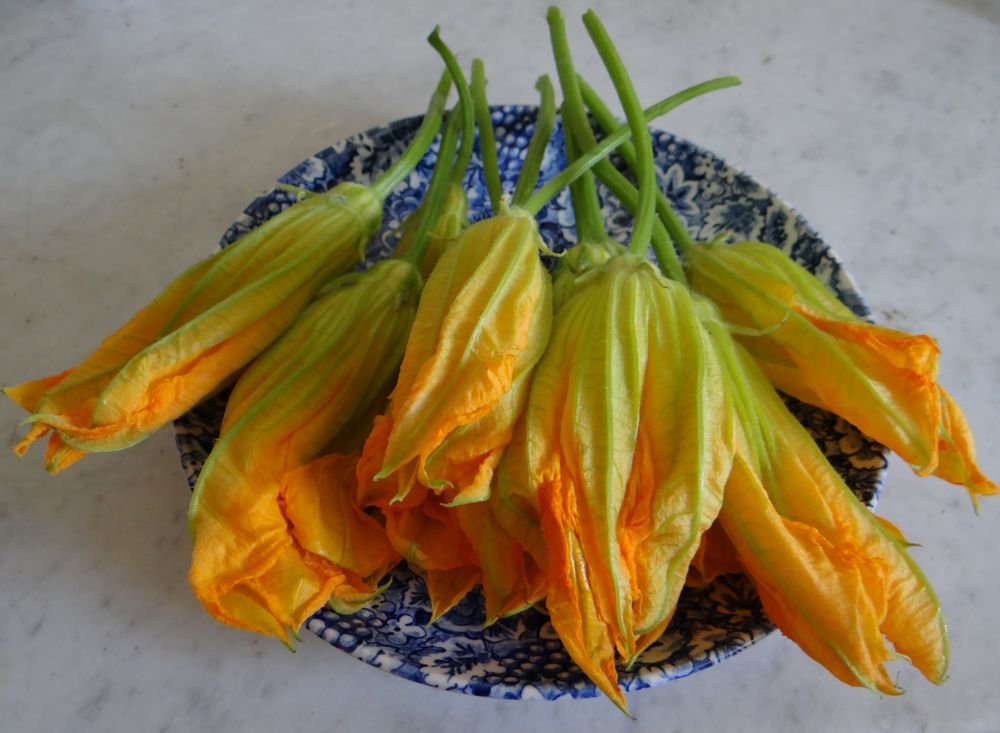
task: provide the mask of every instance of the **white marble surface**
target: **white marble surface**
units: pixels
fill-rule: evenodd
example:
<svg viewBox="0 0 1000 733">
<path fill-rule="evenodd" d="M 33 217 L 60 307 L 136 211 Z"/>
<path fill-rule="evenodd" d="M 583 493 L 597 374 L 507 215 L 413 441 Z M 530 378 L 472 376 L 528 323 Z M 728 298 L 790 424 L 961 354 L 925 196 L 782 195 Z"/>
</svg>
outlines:
<svg viewBox="0 0 1000 733">
<path fill-rule="evenodd" d="M 293 656 L 277 643 L 219 626 L 207 617 L 186 587 L 188 545 L 183 518 L 187 494 L 168 430 L 126 453 L 92 457 L 55 479 L 43 474 L 39 449 L 19 463 L 5 450 L 0 460 L 0 730 L 9 731 L 531 730 L 946 731 L 1000 731 L 997 529 L 1000 504 L 987 500 L 977 519 L 960 490 L 892 466 L 882 510 L 924 547 L 914 551 L 938 590 L 951 624 L 953 656 L 951 679 L 936 689 L 899 664 L 905 697 L 890 699 L 843 686 L 777 636 L 713 670 L 630 697 L 635 723 L 602 700 L 518 703 L 484 700 L 426 689 L 364 665 L 310 637 Z M 534 76 L 551 68 L 542 3 L 511 1 L 468 10 L 459 2 L 123 2 L 56 3 L 5 1 L 0 29 L 0 382 L 11 384 L 72 364 L 174 274 L 207 253 L 253 194 L 305 156 L 361 128 L 421 111 L 439 66 L 423 38 L 436 20 L 463 59 L 485 56 L 494 102 L 532 101 Z M 691 105 L 662 124 L 739 163 L 799 207 L 857 274 L 880 320 L 937 335 L 943 349 L 941 379 L 965 408 L 979 437 L 983 468 L 999 477 L 1000 379 L 1000 206 L 1000 58 L 1000 6 L 994 0 L 662 1 L 598 5 L 647 99 L 717 73 L 739 73 L 746 85 Z M 583 72 L 603 80 L 580 26 L 570 24 Z M 21 413 L 5 401 L 0 411 L 5 442 L 12 442 Z M 564 6 L 570 18 L 585 9 L 575 1 Z"/>
</svg>

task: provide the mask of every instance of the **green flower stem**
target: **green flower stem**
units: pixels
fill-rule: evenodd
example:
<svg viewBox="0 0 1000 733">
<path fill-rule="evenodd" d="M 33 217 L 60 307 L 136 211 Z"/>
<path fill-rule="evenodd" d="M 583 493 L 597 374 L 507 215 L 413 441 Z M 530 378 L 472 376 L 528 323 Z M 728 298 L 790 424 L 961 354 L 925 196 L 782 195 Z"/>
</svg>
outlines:
<svg viewBox="0 0 1000 733">
<path fill-rule="evenodd" d="M 580 150 L 586 150 L 597 144 L 587 121 L 561 13 L 557 7 L 551 6 L 547 13 L 552 49 L 563 94 L 562 117 L 564 125 L 564 138 L 567 143 L 567 151 L 572 146 L 576 152 L 571 159 L 567 154 L 568 161 L 577 159 Z M 578 236 L 582 239 L 607 236 L 598 201 L 592 173 L 588 172 L 571 184 L 571 194 L 577 218 Z M 611 164 L 603 159 L 595 165 L 595 171 Z"/>
<path fill-rule="evenodd" d="M 619 96 L 629 124 L 637 153 L 636 179 L 638 183 L 639 197 L 629 249 L 638 254 L 645 254 L 650 244 L 655 216 L 655 200 L 656 182 L 651 137 L 634 87 L 618 53 L 604 26 L 593 11 L 587 11 L 583 17 L 584 24 L 605 66 Z"/>
<path fill-rule="evenodd" d="M 662 191 L 658 191 L 656 205 L 658 215 L 674 243 L 683 252 L 687 252 L 694 244 L 694 240 Z M 594 89 L 581 78 L 580 85 L 585 104 L 599 125 L 606 133 L 617 128 L 619 122 Z M 635 170 L 636 164 L 635 150 L 631 143 L 624 143 L 617 151 L 630 169 Z"/>
<path fill-rule="evenodd" d="M 582 149 L 588 149 L 597 144 L 590 126 L 566 35 L 564 22 L 560 11 L 554 6 L 548 10 L 547 20 L 549 24 L 551 41 L 564 98 L 563 109 L 563 119 L 569 129 L 570 134 Z M 686 279 L 679 259 L 666 232 L 658 222 L 654 222 L 651 234 L 651 242 L 662 272 L 668 277 L 684 283 Z M 638 194 L 625 177 L 606 159 L 602 159 L 593 170 L 612 192 L 633 214 L 637 214 Z M 577 204 L 577 196 L 573 197 L 575 209 Z M 592 195 L 597 198 L 590 181 Z M 571 185 L 579 186 L 579 179 Z M 603 233 L 603 219 L 599 224 Z"/>
<path fill-rule="evenodd" d="M 451 84 L 451 77 L 445 70 L 429 103 L 427 111 L 415 136 L 401 156 L 384 174 L 371 184 L 370 189 L 383 202 L 395 187 L 412 171 L 424 154 L 438 133 Z"/>
<path fill-rule="evenodd" d="M 423 199 L 416 230 L 410 247 L 401 258 L 418 268 L 431 241 L 431 235 L 440 215 L 446 192 L 450 184 L 452 165 L 456 150 L 460 116 L 460 104 L 450 112 L 444 129 L 431 179 Z"/>
<path fill-rule="evenodd" d="M 684 284 L 688 283 L 671 238 L 663 223 L 654 217 L 653 225 L 651 233 L 651 244 L 662 273 L 667 277 Z M 625 177 L 612 166 L 610 170 L 602 169 L 598 172 L 598 176 L 611 192 L 634 217 L 636 214 L 639 201 L 639 192 Z"/>
<path fill-rule="evenodd" d="M 631 133 L 628 125 L 621 125 L 595 146 L 584 153 L 575 161 L 535 191 L 520 208 L 535 214 L 552 198 L 581 175 L 590 169 L 629 138 Z M 645 110 L 644 116 L 647 123 L 669 112 L 682 104 L 712 91 L 738 85 L 741 81 L 735 77 L 722 77 L 694 85 L 655 104 Z"/>
<path fill-rule="evenodd" d="M 588 170 L 570 184 L 570 193 L 575 216 L 578 242 L 592 242 L 604 240 L 608 237 L 603 219 L 592 172 Z M 568 125 L 564 124 L 563 133 L 565 152 L 567 163 L 575 161 L 579 156 L 579 151 Z M 565 122 L 565 111 L 562 116 Z"/>
<path fill-rule="evenodd" d="M 475 114 L 479 134 L 482 164 L 486 186 L 489 196 L 493 213 L 500 212 L 501 187 L 495 137 L 486 94 L 486 85 L 484 65 L 481 59 L 474 59 L 472 67 L 472 78 L 471 83 Z"/>
<path fill-rule="evenodd" d="M 537 79 L 536 88 L 540 95 L 540 106 L 533 133 L 528 146 L 512 199 L 512 205 L 518 205 L 531 194 L 537 183 L 539 170 L 555 123 L 556 111 L 554 92 L 549 75 L 542 75 Z"/>
<path fill-rule="evenodd" d="M 428 38 L 428 41 L 442 57 L 456 87 L 461 111 L 461 143 L 452 170 L 451 180 L 453 184 L 460 186 L 471 157 L 474 139 L 475 129 L 474 107 L 470 87 L 454 54 L 440 37 L 440 28 L 436 27 Z"/>
</svg>

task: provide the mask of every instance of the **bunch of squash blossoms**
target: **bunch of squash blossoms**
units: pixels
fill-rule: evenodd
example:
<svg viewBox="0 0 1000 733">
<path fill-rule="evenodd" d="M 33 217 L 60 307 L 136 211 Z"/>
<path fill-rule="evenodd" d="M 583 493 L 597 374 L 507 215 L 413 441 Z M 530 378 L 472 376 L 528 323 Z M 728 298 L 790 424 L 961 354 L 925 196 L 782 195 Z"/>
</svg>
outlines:
<svg viewBox="0 0 1000 733">
<path fill-rule="evenodd" d="M 948 662 L 946 629 L 937 597 L 910 555 L 902 532 L 861 505 L 775 390 L 835 413 L 894 451 L 922 474 L 964 486 L 973 498 L 1000 492 L 976 467 L 972 435 L 958 407 L 936 381 L 938 351 L 932 338 L 883 328 L 858 318 L 814 277 L 776 248 L 759 242 L 694 242 L 657 186 L 648 121 L 691 99 L 739 82 L 730 76 L 693 86 L 643 111 L 616 48 L 592 11 L 583 20 L 627 114 L 623 127 L 575 70 L 560 12 L 552 7 L 548 19 L 560 87 L 567 168 L 539 188 L 538 171 L 557 116 L 554 88 L 541 76 L 539 114 L 514 192 L 502 192 L 482 62 L 473 62 L 471 84 L 436 30 L 429 39 L 447 65 L 419 130 L 399 160 L 371 185 L 343 181 L 324 194 L 302 193 L 290 208 L 178 277 L 77 367 L 3 391 L 29 412 L 30 430 L 15 451 L 47 436 L 46 464 L 54 474 L 92 452 L 128 448 L 223 387 L 232 387 L 218 440 L 201 471 L 190 502 L 191 586 L 209 613 L 223 623 L 279 638 L 288 645 L 306 619 L 324 605 L 349 614 L 377 597 L 390 570 L 403 559 L 425 576 L 435 619 L 481 585 L 488 623 L 541 603 L 572 658 L 607 696 L 625 710 L 617 673 L 665 632 L 685 582 L 707 582 L 721 573 L 746 572 L 776 626 L 840 680 L 889 694 L 898 692 L 884 663 L 902 655 L 935 684 L 944 678 Z M 436 163 L 424 200 L 405 222 L 394 256 L 352 273 L 381 220 L 383 201 L 438 139 Z M 568 184 L 576 214 L 578 242 L 561 253 L 553 275 L 546 270 L 535 214 Z M 470 225 L 463 181 L 477 137 L 493 215 Z M 614 242 L 604 229 L 594 175 L 635 215 L 629 244 Z M 629 177 L 605 157 L 614 149 L 633 172 Z M 445 111 L 452 84 L 459 101 Z"/>
</svg>

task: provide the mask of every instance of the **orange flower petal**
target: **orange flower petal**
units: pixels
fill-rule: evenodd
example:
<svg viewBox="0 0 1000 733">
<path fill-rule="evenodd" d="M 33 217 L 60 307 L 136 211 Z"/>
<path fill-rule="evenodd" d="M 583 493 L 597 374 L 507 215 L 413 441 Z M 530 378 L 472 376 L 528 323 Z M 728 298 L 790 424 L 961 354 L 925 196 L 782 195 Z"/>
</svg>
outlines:
<svg viewBox="0 0 1000 733">
<path fill-rule="evenodd" d="M 985 476 L 975 462 L 975 444 L 971 430 L 961 410 L 951 397 L 943 389 L 938 388 L 942 407 L 941 411 L 942 417 L 938 442 L 939 458 L 934 474 L 949 482 L 965 486 L 974 504 L 978 505 L 978 496 L 990 496 L 1000 493 L 1000 487 Z"/>
<path fill-rule="evenodd" d="M 50 434 L 45 457 L 46 468 L 48 472 L 54 475 L 80 460 L 88 454 L 86 452 L 72 447 L 64 443 L 58 434 Z"/>
<path fill-rule="evenodd" d="M 542 516 L 542 525 L 550 559 L 546 600 L 546 607 L 558 635 L 572 658 L 592 681 L 621 709 L 627 712 L 627 704 L 619 686 L 615 661 L 616 646 L 601 615 L 587 561 L 575 533 L 564 528 L 573 526 L 573 497 L 563 492 L 556 482 L 542 485 L 539 498 L 548 509 Z"/>
<path fill-rule="evenodd" d="M 356 502 L 355 457 L 334 454 L 319 458 L 294 471 L 287 476 L 282 497 L 284 502 L 284 513 L 291 526 L 291 532 L 296 541 L 303 549 L 363 578 L 381 578 L 399 559 L 388 541 L 384 527 L 360 509 Z"/>
<path fill-rule="evenodd" d="M 463 566 L 456 568 L 440 570 L 431 569 L 426 571 L 426 580 L 429 594 L 432 604 L 432 623 L 438 619 L 452 608 L 474 588 L 480 580 L 481 574 L 478 568 L 471 566 Z"/>
<path fill-rule="evenodd" d="M 729 574 L 742 574 L 744 570 L 734 547 L 720 524 L 717 520 L 702 536 L 700 545 L 691 562 L 686 584 L 695 587 L 699 587 L 709 584 L 718 577 Z"/>
<path fill-rule="evenodd" d="M 410 507 L 397 503 L 385 509 L 387 535 L 394 549 L 413 566 L 424 571 L 428 579 L 428 589 L 435 619 L 444 614 L 481 580 L 482 574 L 472 547 L 461 527 L 455 512 L 444 505 L 447 500 L 423 489 L 417 491 L 422 497 L 422 501 Z"/>
<path fill-rule="evenodd" d="M 58 374 L 27 382 L 16 386 L 4 388 L 3 392 L 22 408 L 30 412 L 34 412 L 41 398 L 70 374 L 72 370 L 67 370 Z"/>
<path fill-rule="evenodd" d="M 501 527 L 497 521 L 494 513 L 498 500 L 494 493 L 487 502 L 474 503 L 451 508 L 464 534 L 471 546 L 480 572 L 476 580 L 482 583 L 486 610 L 486 625 L 490 625 L 498 619 L 524 609 L 536 602 L 545 594 L 545 575 L 543 569 L 537 566 L 521 544 Z"/>
</svg>

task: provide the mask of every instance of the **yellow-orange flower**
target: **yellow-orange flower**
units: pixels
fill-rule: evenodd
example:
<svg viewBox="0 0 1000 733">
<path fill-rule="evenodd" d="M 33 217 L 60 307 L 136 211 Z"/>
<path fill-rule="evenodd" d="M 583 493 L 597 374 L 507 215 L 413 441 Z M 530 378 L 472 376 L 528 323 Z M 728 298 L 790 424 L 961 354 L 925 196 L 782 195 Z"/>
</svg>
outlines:
<svg viewBox="0 0 1000 733">
<path fill-rule="evenodd" d="M 850 491 L 813 440 L 787 408 L 747 352 L 732 340 L 710 306 L 703 306 L 707 326 L 720 348 L 729 394 L 738 416 L 736 454 L 718 519 L 759 591 L 765 611 L 779 629 L 842 681 L 888 694 L 899 693 L 883 665 L 894 656 L 885 643 L 891 643 L 896 653 L 907 658 L 932 682 L 942 682 L 947 668 L 948 652 L 945 622 L 934 592 L 906 550 L 907 544 L 898 530 L 871 514 Z"/>
<path fill-rule="evenodd" d="M 426 285 L 387 413 L 379 421 L 365 448 L 362 464 L 376 466 L 376 472 L 362 472 L 362 490 L 371 502 L 381 506 L 402 499 L 418 484 L 439 492 L 451 487 L 451 506 L 487 499 L 493 473 L 526 399 L 528 379 L 547 342 L 551 317 L 551 281 L 536 255 L 542 245 L 533 216 L 514 208 L 471 226 L 442 257 Z M 364 486 L 372 479 L 380 481 L 380 487 Z"/>
<path fill-rule="evenodd" d="M 979 495 L 995 495 L 1000 489 L 977 468 L 972 433 L 960 409 L 936 381 L 938 348 L 929 336 L 913 335 L 867 323 L 856 316 L 814 277 L 774 247 L 756 241 L 733 244 L 715 243 L 698 244 L 685 254 L 685 265 L 691 286 L 714 300 L 742 344 L 748 349 L 773 385 L 783 392 L 844 417 L 864 433 L 888 446 L 922 475 L 932 474 L 966 488 L 975 503 Z"/>
<path fill-rule="evenodd" d="M 225 249 L 199 263 L 170 283 L 162 293 L 108 338 L 81 364 L 60 374 L 5 389 L 5 393 L 30 413 L 31 430 L 15 449 L 21 456 L 32 442 L 50 433 L 46 463 L 53 474 L 91 452 L 117 450 L 137 443 L 211 394 L 280 335 L 294 320 L 325 281 L 352 268 L 381 219 L 381 203 L 367 187 L 345 182 L 323 195 L 310 195 Z"/>
<path fill-rule="evenodd" d="M 526 480 L 538 502 L 548 572 L 547 605 L 553 624 L 574 660 L 611 699 L 624 708 L 615 670 L 616 653 L 629 661 L 660 635 L 670 619 L 701 534 L 716 518 L 731 457 L 730 422 L 722 394 L 718 362 L 684 287 L 661 276 L 648 261 L 634 254 L 619 254 L 581 280 L 556 313 L 551 342 L 533 378 L 526 418 L 523 457 L 527 478 L 517 479 L 517 466 L 500 470 L 515 487 L 503 495 L 514 499 L 526 495 L 516 484 Z"/>
<path fill-rule="evenodd" d="M 378 581 L 398 559 L 381 527 L 358 506 L 355 458 L 327 453 L 359 448 L 357 438 L 385 398 L 402 357 L 406 337 L 412 323 L 422 281 L 413 264 L 387 259 L 363 274 L 342 276 L 308 307 L 292 327 L 249 367 L 233 389 L 219 440 L 208 457 L 193 494 L 188 518 L 195 545 L 189 578 L 197 595 L 211 614 L 224 623 L 287 639 L 287 629 L 296 629 L 309 614 L 328 601 L 341 609 L 356 609 L 378 591 Z"/>
</svg>

